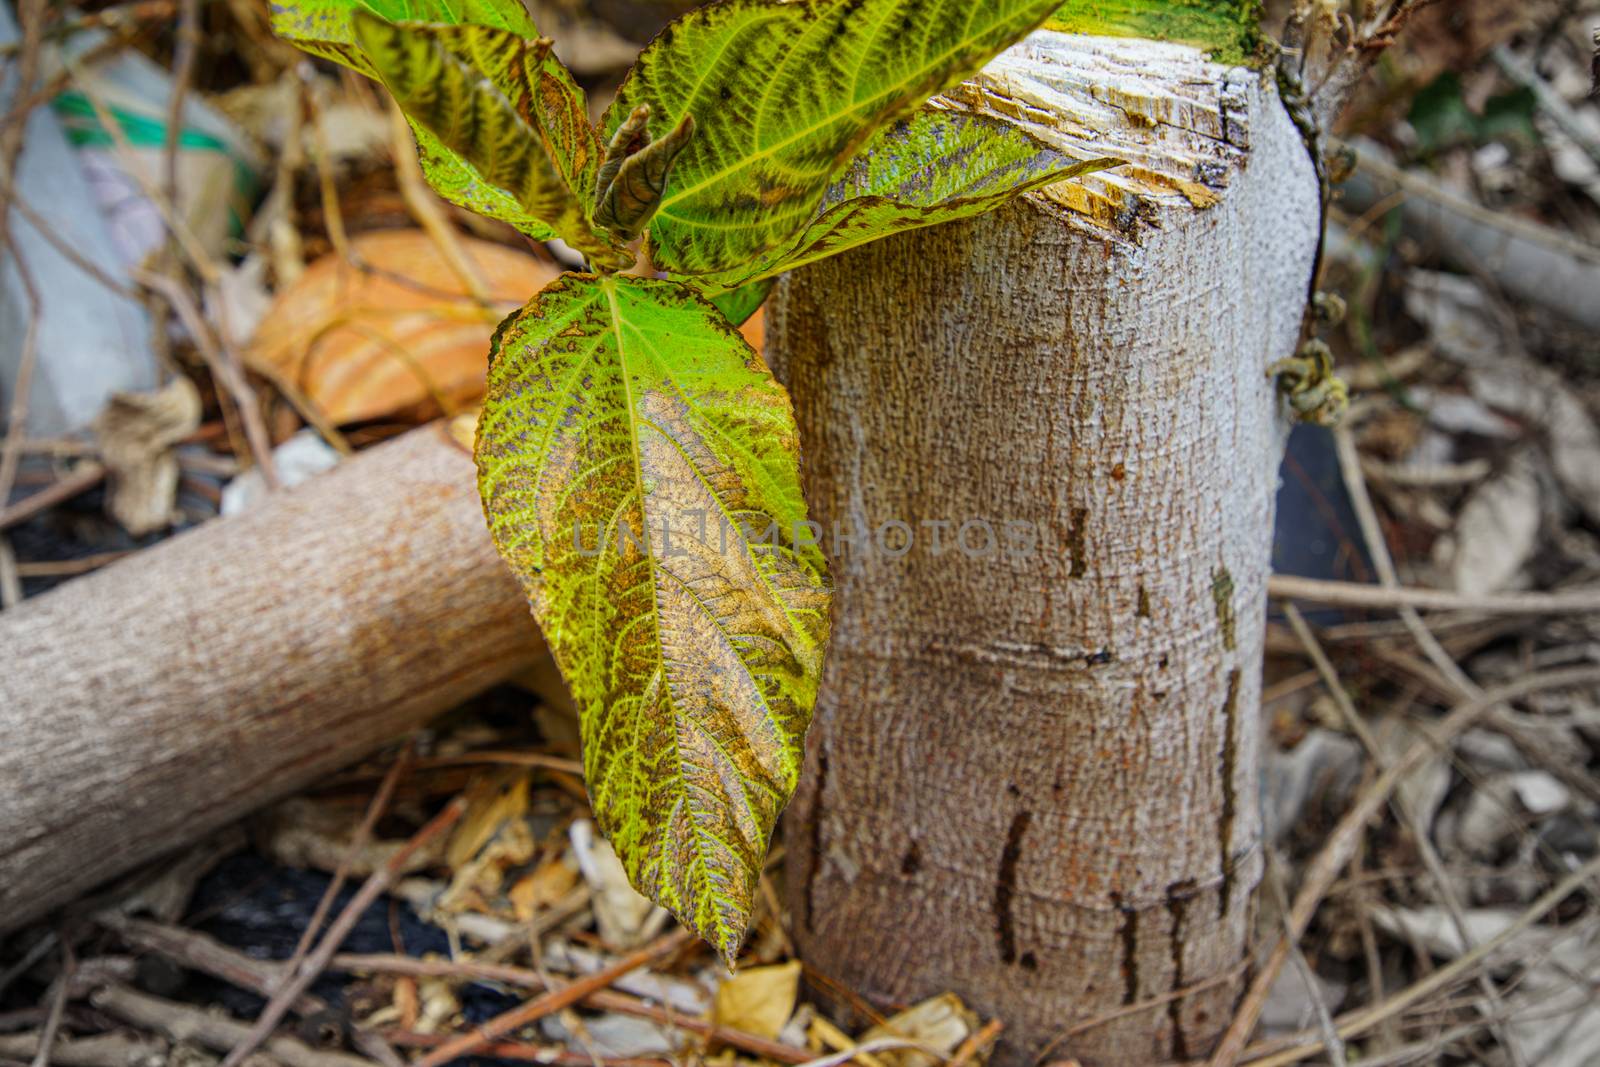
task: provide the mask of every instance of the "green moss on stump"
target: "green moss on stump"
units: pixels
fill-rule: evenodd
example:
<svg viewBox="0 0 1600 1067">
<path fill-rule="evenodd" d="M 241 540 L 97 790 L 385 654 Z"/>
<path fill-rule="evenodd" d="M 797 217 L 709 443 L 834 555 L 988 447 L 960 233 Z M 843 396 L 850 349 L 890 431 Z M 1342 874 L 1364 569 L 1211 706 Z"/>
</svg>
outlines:
<svg viewBox="0 0 1600 1067">
<path fill-rule="evenodd" d="M 1067 0 L 1045 24 L 1046 28 L 1066 32 L 1107 36 L 1140 37 L 1192 45 L 1209 52 L 1218 63 L 1245 64 L 1260 61 L 1260 0 Z"/>
</svg>

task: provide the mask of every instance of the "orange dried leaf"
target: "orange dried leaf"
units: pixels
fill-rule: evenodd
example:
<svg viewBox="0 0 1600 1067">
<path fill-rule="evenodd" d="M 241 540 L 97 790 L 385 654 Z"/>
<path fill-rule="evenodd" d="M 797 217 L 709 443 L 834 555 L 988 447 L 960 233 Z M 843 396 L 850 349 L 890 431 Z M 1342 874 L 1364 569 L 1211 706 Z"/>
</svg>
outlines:
<svg viewBox="0 0 1600 1067">
<path fill-rule="evenodd" d="M 335 252 L 315 262 L 294 283 L 278 293 L 245 355 L 253 369 L 298 388 L 332 423 L 341 424 L 406 413 L 423 417 L 456 412 L 477 401 L 483 393 L 490 338 L 497 323 L 560 273 L 557 266 L 526 253 L 488 242 L 459 237 L 459 247 L 476 271 L 492 304 L 486 307 L 470 296 L 468 284 L 433 239 L 421 230 L 393 230 L 360 235 L 351 242 L 353 257 L 365 270 Z"/>
</svg>

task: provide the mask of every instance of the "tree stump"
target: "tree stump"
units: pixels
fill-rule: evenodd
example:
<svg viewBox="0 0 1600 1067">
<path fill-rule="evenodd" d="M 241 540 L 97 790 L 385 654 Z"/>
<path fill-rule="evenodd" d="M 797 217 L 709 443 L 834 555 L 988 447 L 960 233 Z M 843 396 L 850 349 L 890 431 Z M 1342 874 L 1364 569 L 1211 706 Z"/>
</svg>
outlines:
<svg viewBox="0 0 1600 1067">
<path fill-rule="evenodd" d="M 1296 347 L 1320 226 L 1317 178 L 1301 136 L 1278 99 L 1272 74 L 1214 64 L 1187 46 L 1037 33 L 941 103 L 1003 117 L 1075 155 L 1117 155 L 1128 166 L 1042 191 L 990 216 L 898 236 L 801 270 L 781 283 L 769 315 L 769 356 L 791 389 L 802 435 L 804 485 L 837 581 L 833 634 L 799 794 L 787 822 L 789 892 L 800 949 L 810 966 L 886 1006 L 954 989 L 977 1011 L 1005 1020 L 1000 1063 L 1075 1058 L 1087 1066 L 1146 1064 L 1204 1056 L 1226 1024 L 1239 991 L 1262 855 L 1257 792 L 1257 716 L 1275 489 L 1289 423 L 1266 367 Z M 1120 1011 L 1120 1017 L 1068 1035 L 1074 1024 Z"/>
</svg>

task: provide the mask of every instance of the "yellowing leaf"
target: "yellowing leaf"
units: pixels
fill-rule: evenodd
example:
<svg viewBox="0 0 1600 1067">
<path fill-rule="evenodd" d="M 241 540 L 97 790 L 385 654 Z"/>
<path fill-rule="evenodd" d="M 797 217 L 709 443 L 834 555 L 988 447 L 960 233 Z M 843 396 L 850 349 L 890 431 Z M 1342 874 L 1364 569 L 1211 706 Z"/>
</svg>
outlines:
<svg viewBox="0 0 1600 1067">
<path fill-rule="evenodd" d="M 359 10 L 352 17 L 354 39 L 406 115 L 494 189 L 506 194 L 524 219 L 548 224 L 555 234 L 600 265 L 624 267 L 633 259 L 624 248 L 595 234 L 574 180 L 588 172 L 591 154 L 575 139 L 563 147 L 584 150 L 584 159 L 564 159 L 555 139 L 546 135 L 541 94 L 556 88 L 540 78 L 551 48 L 548 40 L 527 41 L 513 33 L 477 26 L 439 26 L 409 23 L 393 24 Z M 577 126 L 569 121 L 561 132 L 573 139 Z"/>
<path fill-rule="evenodd" d="M 814 0 L 804 3 L 727 0 L 696 9 L 669 26 L 647 47 L 619 91 L 605 127 L 609 136 L 642 103 L 667 130 L 690 114 L 698 125 L 695 138 L 676 160 L 650 231 L 652 261 L 663 270 L 693 275 L 726 271 L 787 242 L 809 222 L 830 181 L 878 129 L 938 92 L 964 79 L 1047 17 L 1060 0 Z"/>
<path fill-rule="evenodd" d="M 798 441 L 788 400 L 759 357 L 709 303 L 684 284 L 618 276 L 566 275 L 500 327 L 476 449 L 482 495 L 496 545 L 520 579 L 580 710 L 586 780 L 598 824 L 611 840 L 635 888 L 671 911 L 732 960 L 754 905 L 759 872 L 775 821 L 795 786 L 827 634 L 828 587 L 823 559 L 807 527 L 798 478 Z"/>
<path fill-rule="evenodd" d="M 1009 123 L 986 116 L 929 108 L 880 132 L 827 191 L 812 220 L 792 242 L 735 269 L 700 278 L 707 291 L 718 292 L 781 273 L 888 235 L 981 214 L 1023 193 L 1122 163 L 1112 157 L 1075 160 L 1041 143 Z"/>
<path fill-rule="evenodd" d="M 713 1021 L 719 1025 L 768 1038 L 776 1038 L 793 1013 L 798 993 L 801 970 L 801 963 L 796 960 L 784 964 L 746 969 L 720 983 L 716 991 L 713 1010 Z"/>
<path fill-rule="evenodd" d="M 507 31 L 530 40 L 540 35 L 520 0 L 270 0 L 272 31 L 308 53 L 328 58 L 375 79 L 377 75 L 355 41 L 351 17 L 359 10 L 390 22 L 409 21 L 455 25 L 477 25 Z"/>
<path fill-rule="evenodd" d="M 555 166 L 580 201 L 592 194 L 600 144 L 588 119 L 587 100 L 564 66 L 546 49 L 531 48 L 540 35 L 519 0 L 299 0 L 272 3 L 273 30 L 309 53 L 331 59 L 376 80 L 383 78 L 356 34 L 357 17 L 394 22 L 412 20 L 430 27 L 474 27 L 491 32 L 488 40 L 510 38 L 526 44 L 538 63 L 522 63 L 514 47 L 467 49 L 466 55 L 497 56 L 500 60 L 481 72 L 494 90 L 514 104 L 523 120 L 537 129 Z M 445 145 L 427 125 L 408 115 L 427 180 L 441 196 L 476 213 L 505 221 L 538 241 L 558 236 L 556 227 L 518 202 L 514 194 L 486 179 L 473 164 Z"/>
</svg>

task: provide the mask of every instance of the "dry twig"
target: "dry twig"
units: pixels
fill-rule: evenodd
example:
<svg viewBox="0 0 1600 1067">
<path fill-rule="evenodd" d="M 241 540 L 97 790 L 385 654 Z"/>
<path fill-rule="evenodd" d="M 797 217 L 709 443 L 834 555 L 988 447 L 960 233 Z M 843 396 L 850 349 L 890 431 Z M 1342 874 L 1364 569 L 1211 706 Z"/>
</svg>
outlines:
<svg viewBox="0 0 1600 1067">
<path fill-rule="evenodd" d="M 465 797 L 458 796 L 422 828 L 381 867 L 370 876 L 331 925 L 322 940 L 297 969 L 287 974 L 281 987 L 273 994 L 254 1025 L 231 1049 L 223 1062 L 223 1067 L 236 1067 L 251 1053 L 263 1044 L 296 1000 L 326 968 L 332 957 L 366 909 L 396 880 L 410 858 L 419 850 L 438 839 L 460 819 L 466 808 Z"/>
<path fill-rule="evenodd" d="M 1303 935 L 1324 896 L 1341 870 L 1348 864 L 1370 819 L 1385 805 L 1400 781 L 1499 703 L 1551 689 L 1600 684 L 1600 667 L 1584 667 L 1531 674 L 1460 704 L 1403 753 L 1399 759 L 1364 790 L 1328 836 L 1327 841 L 1302 874 L 1302 884 L 1289 912 L 1288 929 L 1295 938 Z M 1230 1067 L 1237 1062 L 1265 1005 L 1266 995 L 1289 955 L 1288 933 L 1280 937 L 1257 973 L 1210 1062 L 1213 1067 Z"/>
<path fill-rule="evenodd" d="M 1541 896 L 1516 920 L 1494 936 L 1418 981 L 1376 1004 L 1343 1017 L 1336 1031 L 1343 1040 L 1358 1036 L 1382 1021 L 1398 1015 L 1417 1003 L 1472 974 L 1488 957 L 1537 922 L 1588 881 L 1600 874 L 1600 855 L 1591 859 Z M 1320 1051 L 1319 1042 L 1300 1045 L 1276 1054 L 1249 1061 L 1247 1067 L 1286 1067 Z"/>
<path fill-rule="evenodd" d="M 604 989 L 623 975 L 667 956 L 693 941 L 694 936 L 689 930 L 680 928 L 620 959 L 608 967 L 551 991 L 520 1007 L 501 1014 L 478 1027 L 476 1032 L 460 1036 L 442 1045 L 416 1061 L 413 1067 L 440 1067 L 460 1057 L 471 1055 L 511 1031 L 575 1004 L 591 993 Z"/>
</svg>

